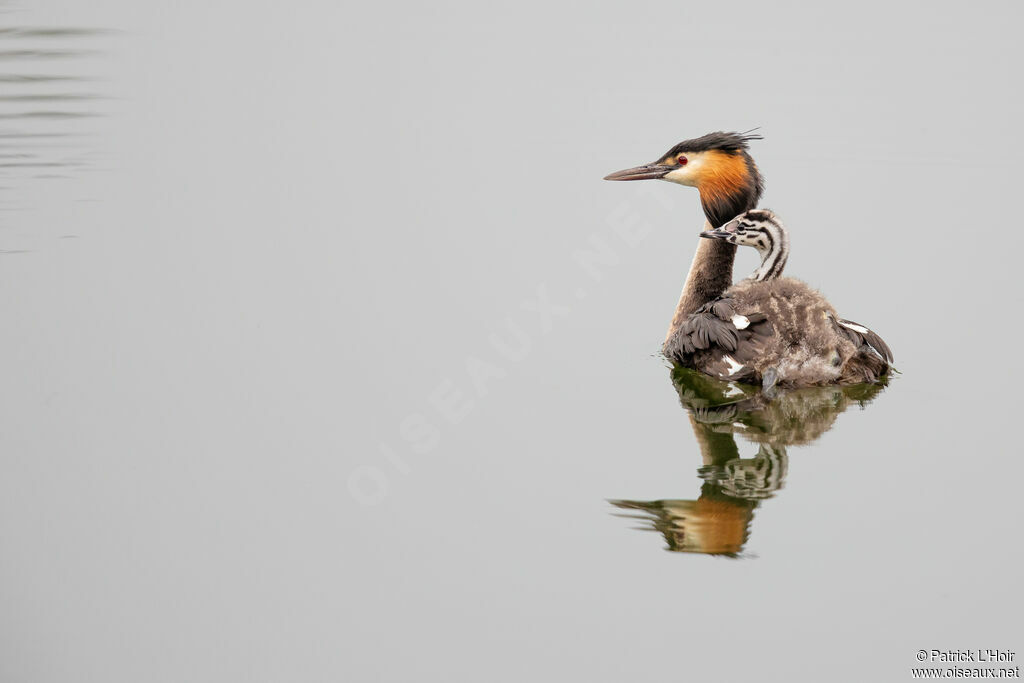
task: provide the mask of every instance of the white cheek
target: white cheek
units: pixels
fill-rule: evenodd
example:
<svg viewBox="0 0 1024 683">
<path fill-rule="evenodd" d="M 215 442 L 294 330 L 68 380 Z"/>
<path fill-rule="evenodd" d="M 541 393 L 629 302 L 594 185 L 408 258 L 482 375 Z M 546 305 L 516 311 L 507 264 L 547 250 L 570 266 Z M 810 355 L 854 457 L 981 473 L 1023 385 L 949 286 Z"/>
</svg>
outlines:
<svg viewBox="0 0 1024 683">
<path fill-rule="evenodd" d="M 682 185 L 691 185 L 695 184 L 687 171 L 685 166 L 682 168 L 678 168 L 674 171 L 670 171 L 661 177 L 662 179 L 671 182 L 677 182 Z"/>
<path fill-rule="evenodd" d="M 662 178 L 671 182 L 689 186 L 697 186 L 700 172 L 707 159 L 700 153 L 696 153 L 689 157 L 686 165 L 676 168 Z"/>
<path fill-rule="evenodd" d="M 661 178 L 667 181 L 689 186 L 697 185 L 693 177 L 693 174 L 688 166 L 673 170 Z"/>
</svg>

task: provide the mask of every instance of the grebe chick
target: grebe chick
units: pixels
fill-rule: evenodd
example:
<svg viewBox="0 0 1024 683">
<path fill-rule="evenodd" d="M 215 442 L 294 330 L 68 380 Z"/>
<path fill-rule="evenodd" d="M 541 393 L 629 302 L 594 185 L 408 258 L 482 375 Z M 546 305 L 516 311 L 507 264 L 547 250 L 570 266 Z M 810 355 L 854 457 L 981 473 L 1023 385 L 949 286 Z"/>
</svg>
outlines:
<svg viewBox="0 0 1024 683">
<path fill-rule="evenodd" d="M 702 238 L 721 239 L 739 246 L 752 246 L 757 250 L 762 260 L 761 265 L 745 280 L 756 281 L 768 280 L 781 276 L 789 256 L 789 235 L 784 225 L 772 211 L 765 209 L 757 209 L 743 213 L 719 228 L 699 233 Z"/>
<path fill-rule="evenodd" d="M 702 232 L 701 237 L 756 248 L 763 260 L 751 276 L 725 291 L 722 296 L 699 311 L 683 327 L 682 352 L 671 356 L 685 366 L 690 358 L 710 353 L 711 358 L 722 353 L 715 346 L 733 346 L 734 353 L 721 355 L 727 365 L 724 379 L 759 380 L 768 388 L 777 382 L 800 385 L 873 381 L 888 373 L 892 355 L 890 348 L 878 335 L 863 325 L 840 318 L 823 295 L 799 280 L 780 277 L 788 258 L 790 241 L 788 231 L 780 219 L 769 209 L 756 209 L 745 212 L 718 228 Z M 717 342 L 707 333 L 716 327 L 724 332 Z M 736 330 L 736 344 L 732 343 L 730 326 Z M 742 364 L 738 359 L 741 355 L 750 359 Z M 705 349 L 701 349 L 705 339 L 711 342 Z"/>
</svg>

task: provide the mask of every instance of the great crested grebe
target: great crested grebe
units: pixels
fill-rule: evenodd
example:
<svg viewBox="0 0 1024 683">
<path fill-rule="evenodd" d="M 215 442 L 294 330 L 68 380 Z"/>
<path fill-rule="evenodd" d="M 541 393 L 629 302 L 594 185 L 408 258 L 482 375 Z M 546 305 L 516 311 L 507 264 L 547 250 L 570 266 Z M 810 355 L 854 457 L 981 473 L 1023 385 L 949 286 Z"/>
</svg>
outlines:
<svg viewBox="0 0 1024 683">
<path fill-rule="evenodd" d="M 747 213 L 755 208 L 763 190 L 762 178 L 747 150 L 749 141 L 759 136 L 718 132 L 678 144 L 656 162 L 610 174 L 608 180 L 662 179 L 697 188 L 708 224 L 694 258 L 662 349 L 666 358 L 723 380 L 762 384 L 767 388 L 778 382 L 791 386 L 872 382 L 888 374 L 892 355 L 885 343 L 866 327 L 840 319 L 823 295 L 796 279 L 779 277 L 788 254 L 788 238 L 782 224 L 770 211 Z M 732 271 L 738 237 L 727 239 L 741 227 L 757 228 L 763 239 L 776 233 L 779 237 L 752 278 L 732 286 Z"/>
</svg>

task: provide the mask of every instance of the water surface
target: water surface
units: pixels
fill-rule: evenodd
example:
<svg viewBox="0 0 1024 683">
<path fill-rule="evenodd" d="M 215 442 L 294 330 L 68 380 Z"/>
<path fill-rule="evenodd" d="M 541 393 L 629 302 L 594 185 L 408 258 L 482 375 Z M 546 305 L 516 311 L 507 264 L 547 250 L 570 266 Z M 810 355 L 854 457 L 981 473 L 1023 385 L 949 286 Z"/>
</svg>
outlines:
<svg viewBox="0 0 1024 683">
<path fill-rule="evenodd" d="M 1021 144 L 1017 9 L 859 7 L 857 14 L 752 3 L 734 8 L 611 4 L 359 6 L 314 1 L 299 12 L 263 3 L 54 3 L 6 7 L 0 41 L 0 366 L 0 678 L 6 681 L 140 681 L 905 680 L 920 648 L 1024 648 L 1020 624 L 1020 450 L 1017 444 L 1020 231 L 1012 229 Z M 663 183 L 604 184 L 607 172 L 651 160 L 685 137 L 761 126 L 765 137 L 752 151 L 769 184 L 765 200 L 793 233 L 789 273 L 821 288 L 844 316 L 870 324 L 893 348 L 901 375 L 883 390 L 815 389 L 766 402 L 739 387 L 710 400 L 656 355 L 703 224 L 695 193 Z M 740 255 L 737 276 L 755 267 L 752 253 Z"/>
</svg>

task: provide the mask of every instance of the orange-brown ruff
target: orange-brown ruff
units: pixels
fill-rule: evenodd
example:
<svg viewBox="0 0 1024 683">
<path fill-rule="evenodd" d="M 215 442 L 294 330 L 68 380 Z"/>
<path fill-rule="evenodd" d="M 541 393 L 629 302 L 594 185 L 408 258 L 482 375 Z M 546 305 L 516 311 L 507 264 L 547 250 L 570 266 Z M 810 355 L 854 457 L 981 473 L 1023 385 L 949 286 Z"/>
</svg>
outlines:
<svg viewBox="0 0 1024 683">
<path fill-rule="evenodd" d="M 714 555 L 736 556 L 741 552 L 749 537 L 751 523 L 757 503 L 725 495 L 706 485 L 698 500 L 662 500 L 649 502 L 629 501 L 611 501 L 616 507 L 643 511 L 649 515 L 650 528 L 662 533 L 670 550 L 676 552 L 693 552 Z"/>
<path fill-rule="evenodd" d="M 747 162 L 742 155 L 728 153 L 717 150 L 711 150 L 705 154 L 706 161 L 697 175 L 698 189 L 702 204 L 707 206 L 726 205 L 731 204 L 730 199 L 742 194 L 751 180 L 751 172 Z"/>
</svg>

